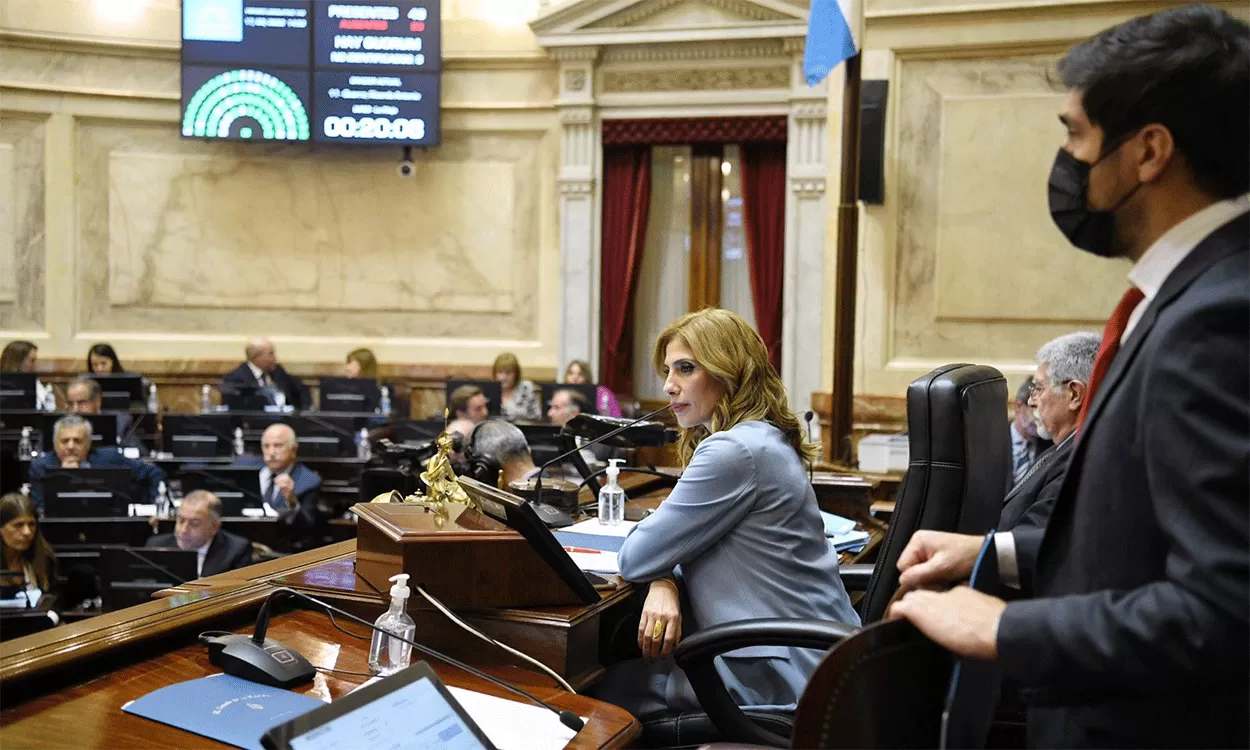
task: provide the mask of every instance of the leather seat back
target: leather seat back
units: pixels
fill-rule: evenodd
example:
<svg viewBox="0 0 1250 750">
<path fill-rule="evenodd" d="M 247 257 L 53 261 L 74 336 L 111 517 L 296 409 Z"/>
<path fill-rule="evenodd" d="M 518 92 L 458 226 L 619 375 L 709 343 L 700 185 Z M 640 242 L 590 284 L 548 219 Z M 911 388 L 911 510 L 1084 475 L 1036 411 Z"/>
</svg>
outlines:
<svg viewBox="0 0 1250 750">
<path fill-rule="evenodd" d="M 890 524 L 862 604 L 862 617 L 865 624 L 880 620 L 898 587 L 897 561 L 915 531 L 921 529 L 984 535 L 994 527 L 1000 514 L 1010 463 L 1010 440 L 1007 416 L 1007 380 L 993 367 L 967 364 L 952 364 L 938 368 L 914 381 L 906 391 L 910 458 Z"/>
</svg>

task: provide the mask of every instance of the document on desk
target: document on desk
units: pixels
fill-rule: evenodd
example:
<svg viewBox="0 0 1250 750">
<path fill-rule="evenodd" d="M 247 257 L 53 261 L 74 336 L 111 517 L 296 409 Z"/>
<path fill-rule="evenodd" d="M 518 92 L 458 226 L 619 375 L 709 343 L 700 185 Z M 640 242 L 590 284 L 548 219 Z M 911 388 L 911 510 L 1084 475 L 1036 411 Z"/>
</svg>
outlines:
<svg viewBox="0 0 1250 750">
<path fill-rule="evenodd" d="M 555 714 L 537 705 L 515 701 L 448 685 L 448 690 L 487 737 L 500 750 L 561 750 L 574 738 L 576 733 L 561 723 Z M 375 677 L 357 686 L 357 690 L 375 682 L 380 678 Z"/>
<path fill-rule="evenodd" d="M 122 706 L 123 711 L 238 747 L 250 750 L 263 750 L 260 739 L 269 729 L 325 705 L 321 700 L 283 689 L 266 686 L 229 675 L 218 674 L 207 677 L 178 683 L 161 688 Z"/>
<path fill-rule="evenodd" d="M 596 551 L 618 553 L 625 537 L 637 523 L 628 521 L 612 526 L 601 525 L 595 518 L 553 531 L 558 541 L 570 552 L 575 548 Z M 582 568 L 590 571 L 599 572 L 598 568 Z"/>
</svg>

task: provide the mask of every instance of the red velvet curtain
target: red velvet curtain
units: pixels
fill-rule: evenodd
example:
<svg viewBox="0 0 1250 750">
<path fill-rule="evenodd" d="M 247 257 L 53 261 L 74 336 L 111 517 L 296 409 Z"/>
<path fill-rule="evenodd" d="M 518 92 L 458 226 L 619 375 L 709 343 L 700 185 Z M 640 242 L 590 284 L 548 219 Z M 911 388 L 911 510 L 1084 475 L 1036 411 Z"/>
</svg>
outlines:
<svg viewBox="0 0 1250 750">
<path fill-rule="evenodd" d="M 650 149 L 647 145 L 605 146 L 603 157 L 601 316 L 601 342 L 600 383 L 615 392 L 632 393 L 633 317 L 630 310 L 645 243 L 650 194 Z"/>
<path fill-rule="evenodd" d="M 769 360 L 780 371 L 786 187 L 786 150 L 784 144 L 766 143 L 746 143 L 741 146 L 743 205 L 750 266 L 750 278 L 757 328 L 768 349 Z"/>
</svg>

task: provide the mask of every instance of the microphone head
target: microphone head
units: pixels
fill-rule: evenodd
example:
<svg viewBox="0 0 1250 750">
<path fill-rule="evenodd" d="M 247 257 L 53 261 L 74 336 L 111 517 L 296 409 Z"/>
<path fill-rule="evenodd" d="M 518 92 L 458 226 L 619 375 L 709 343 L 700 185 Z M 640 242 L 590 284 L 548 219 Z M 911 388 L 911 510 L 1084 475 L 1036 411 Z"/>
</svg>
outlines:
<svg viewBox="0 0 1250 750">
<path fill-rule="evenodd" d="M 807 410 L 804 415 L 804 421 L 810 423 L 814 417 L 814 412 L 811 410 Z"/>
<path fill-rule="evenodd" d="M 605 444 L 623 448 L 645 446 L 656 447 L 672 441 L 666 433 L 666 425 L 660 422 L 636 421 L 583 413 L 575 416 L 564 425 L 563 432 L 588 440 L 597 440 L 622 427 L 627 427 L 624 431 L 617 435 L 604 441 Z"/>
</svg>

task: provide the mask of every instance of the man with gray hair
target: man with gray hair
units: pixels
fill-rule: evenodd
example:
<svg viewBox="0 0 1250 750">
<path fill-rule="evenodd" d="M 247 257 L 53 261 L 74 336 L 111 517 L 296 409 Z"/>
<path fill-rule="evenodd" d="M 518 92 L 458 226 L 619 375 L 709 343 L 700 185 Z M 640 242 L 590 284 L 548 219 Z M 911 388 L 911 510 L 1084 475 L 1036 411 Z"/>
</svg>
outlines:
<svg viewBox="0 0 1250 750">
<path fill-rule="evenodd" d="M 44 507 L 44 483 L 49 471 L 58 468 L 126 468 L 130 470 L 133 485 L 142 490 L 142 495 L 133 499 L 138 503 L 141 496 L 147 496 L 149 504 L 155 502 L 165 475 L 159 467 L 125 457 L 115 446 L 92 446 L 91 425 L 86 419 L 76 414 L 68 414 L 54 424 L 52 450 L 45 450 L 30 463 L 29 474 L 32 498 L 42 515 Z"/>
<path fill-rule="evenodd" d="M 206 577 L 233 570 L 252 564 L 253 544 L 248 539 L 221 529 L 222 503 L 217 496 L 206 490 L 195 490 L 186 495 L 180 503 L 174 532 L 151 536 L 145 542 L 145 547 L 154 548 L 193 550 L 197 552 L 197 573 L 199 577 Z"/>
<path fill-rule="evenodd" d="M 285 534 L 277 546 L 284 552 L 320 546 L 327 522 L 338 513 L 338 509 L 324 505 L 320 492 L 322 484 L 321 476 L 297 461 L 298 441 L 295 431 L 286 423 L 276 423 L 267 427 L 262 434 L 261 456 L 245 455 L 237 458 L 232 465 L 239 468 L 253 468 L 258 470 L 264 509 L 267 515 L 275 516 Z"/>
<path fill-rule="evenodd" d="M 223 393 L 237 392 L 242 388 L 258 387 L 264 392 L 271 403 L 278 406 L 290 406 L 298 410 L 306 408 L 311 404 L 311 398 L 307 388 L 300 378 L 287 372 L 278 361 L 274 344 L 266 338 L 261 337 L 250 340 L 245 347 L 246 360 L 221 379 L 221 389 Z"/>
<path fill-rule="evenodd" d="M 82 415 L 100 415 L 103 405 L 101 388 L 98 382 L 89 376 L 79 376 L 69 382 L 65 388 L 66 406 L 70 413 Z M 134 422 L 132 415 L 122 412 L 96 417 L 115 420 L 118 443 L 123 449 L 129 448 L 142 453 L 144 448 L 142 442 L 132 429 Z"/>
<path fill-rule="evenodd" d="M 1023 524 L 1038 528 L 1044 527 L 1060 489 L 1066 471 L 1082 405 L 1087 395 L 1089 381 L 1101 338 L 1097 333 L 1078 332 L 1061 336 L 1043 345 L 1038 351 L 1032 389 L 1027 401 L 1041 437 L 1053 440 L 1055 445 L 1038 458 L 1005 499 L 998 530 L 1009 530 Z"/>
<path fill-rule="evenodd" d="M 502 419 L 490 419 L 479 424 L 472 432 L 466 450 L 466 456 L 472 468 L 475 464 L 483 464 L 495 470 L 496 476 L 477 476 L 479 480 L 493 485 L 496 480 L 505 489 L 514 481 L 527 479 L 537 473 L 526 438 L 518 427 Z"/>
</svg>

